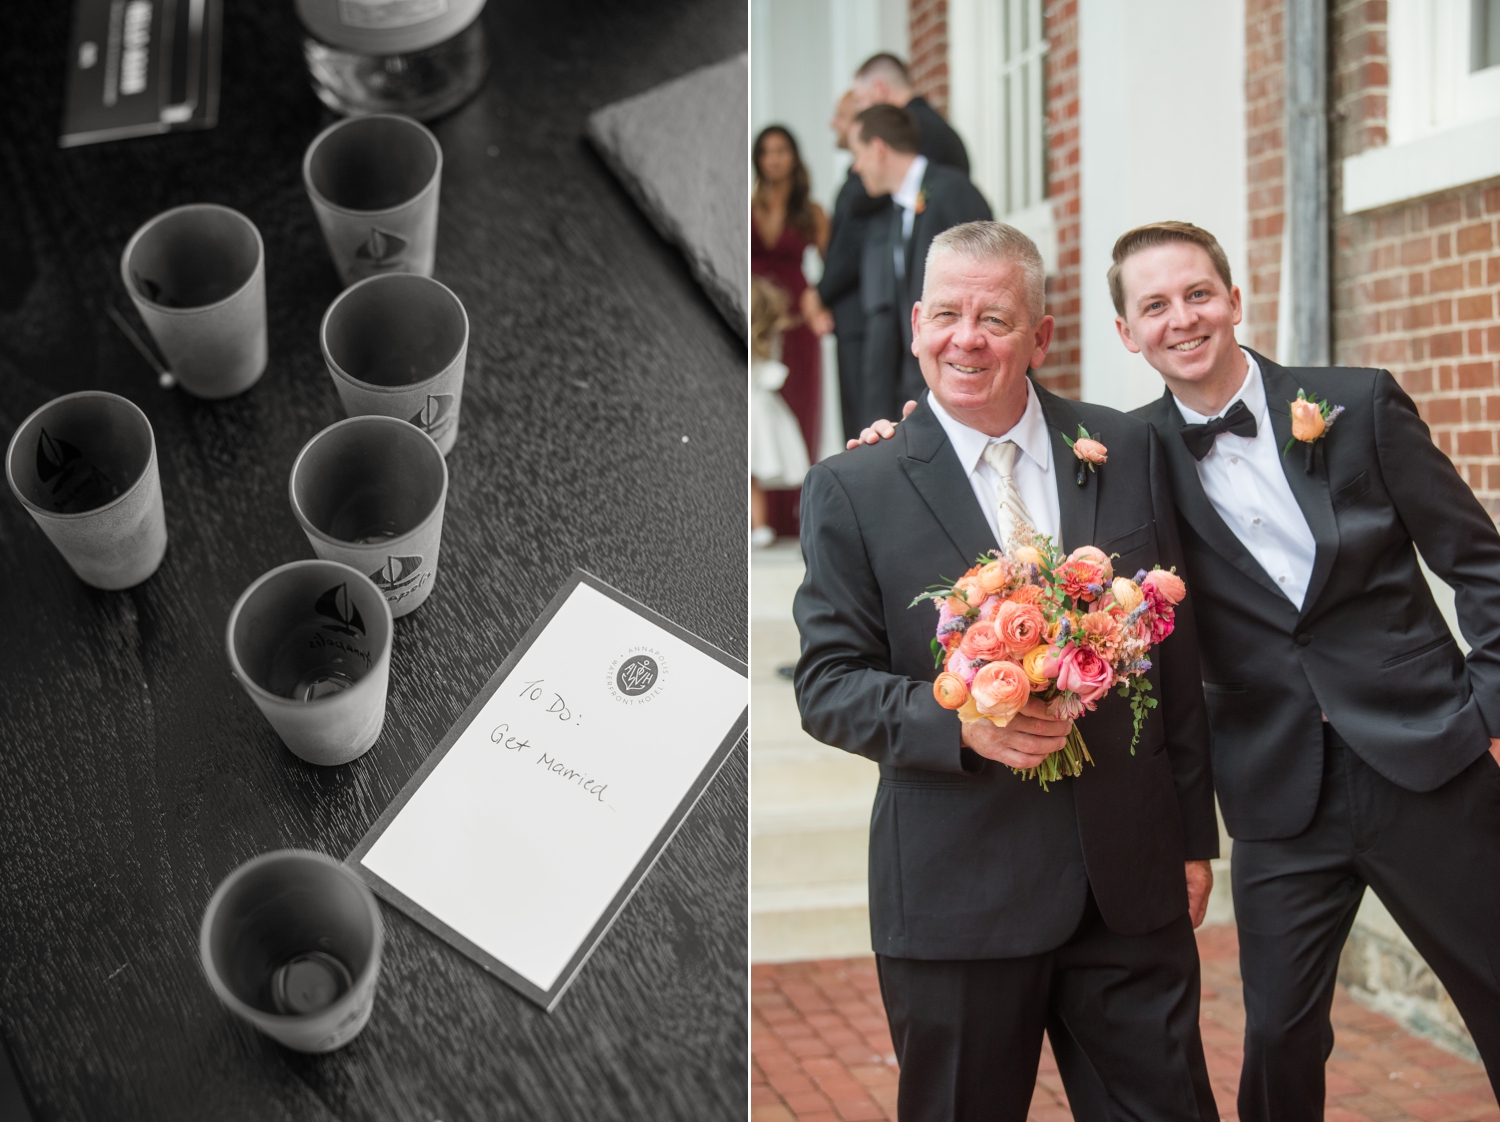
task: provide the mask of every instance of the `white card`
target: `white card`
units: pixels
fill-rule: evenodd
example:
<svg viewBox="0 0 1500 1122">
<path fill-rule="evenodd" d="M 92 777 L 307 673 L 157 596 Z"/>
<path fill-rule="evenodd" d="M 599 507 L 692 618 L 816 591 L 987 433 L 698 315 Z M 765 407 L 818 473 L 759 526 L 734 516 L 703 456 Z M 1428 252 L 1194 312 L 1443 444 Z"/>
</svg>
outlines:
<svg viewBox="0 0 1500 1122">
<path fill-rule="evenodd" d="M 583 571 L 577 571 L 347 860 L 378 893 L 550 1011 L 741 736 L 748 722 L 748 685 L 744 665 Z"/>
</svg>

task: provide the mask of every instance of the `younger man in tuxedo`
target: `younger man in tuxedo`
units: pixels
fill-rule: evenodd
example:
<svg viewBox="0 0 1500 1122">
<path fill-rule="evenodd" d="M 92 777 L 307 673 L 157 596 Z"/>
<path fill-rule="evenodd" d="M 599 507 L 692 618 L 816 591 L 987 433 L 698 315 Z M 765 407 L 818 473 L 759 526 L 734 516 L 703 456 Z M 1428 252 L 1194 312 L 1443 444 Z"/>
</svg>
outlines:
<svg viewBox="0 0 1500 1122">
<path fill-rule="evenodd" d="M 1334 1045 L 1330 1014 L 1340 953 L 1367 885 L 1373 888 L 1452 995 L 1496 1086 L 1500 1090 L 1500 738 L 1500 534 L 1467 485 L 1434 444 L 1412 401 L 1383 369 L 1284 368 L 1234 340 L 1243 309 L 1225 255 L 1211 233 L 1184 222 L 1160 222 L 1129 231 L 1116 242 L 1109 279 L 1121 340 L 1162 375 L 1168 390 L 1133 414 L 1151 422 L 1165 450 L 1197 616 L 1212 734 L 1215 787 L 1234 846 L 1232 876 L 1246 1011 L 1245 1054 L 1237 1109 L 1243 1122 L 1313 1122 L 1323 1117 L 1326 1060 Z M 1461 655 L 1420 571 L 1418 554 L 1457 591 L 1457 616 L 1471 651 Z M 893 432 L 882 420 L 861 435 L 870 442 Z"/>
<path fill-rule="evenodd" d="M 804 727 L 818 739 L 877 761 L 881 775 L 871 822 L 869 907 L 882 991 L 901 1068 L 898 1109 L 902 1122 L 1024 1122 L 1031 1099 L 1044 1026 L 1052 1038 L 1079 1119 L 1217 1120 L 1198 1029 L 1199 973 L 1192 926 L 1202 920 L 1208 892 L 1207 861 L 1218 847 L 1192 611 L 1193 590 L 1179 608 L 1177 631 L 1152 653 L 1155 708 L 1132 754 L 1132 718 L 1126 701 L 1111 693 L 1081 723 L 1095 766 L 1046 790 L 1013 774 L 1063 747 L 1070 723 L 1049 719 L 1035 700 L 1005 728 L 962 722 L 933 698 L 932 609 L 910 601 L 942 573 L 962 572 L 980 552 L 998 547 L 1020 516 L 1069 550 L 1091 543 L 1116 556 L 1116 571 L 1179 564 L 1176 522 L 1160 452 L 1151 426 L 1111 410 L 1056 398 L 1027 377 L 1046 357 L 1053 321 L 1043 313 L 1043 267 L 1035 245 L 1009 225 L 975 221 L 934 239 L 921 300 L 910 316 L 929 396 L 893 442 L 840 454 L 813 467 L 803 486 L 802 545 L 808 570 L 793 607 L 803 642 L 795 682 Z M 1081 476 L 1065 439 L 1081 424 L 1108 446 L 1108 464 Z"/>
</svg>

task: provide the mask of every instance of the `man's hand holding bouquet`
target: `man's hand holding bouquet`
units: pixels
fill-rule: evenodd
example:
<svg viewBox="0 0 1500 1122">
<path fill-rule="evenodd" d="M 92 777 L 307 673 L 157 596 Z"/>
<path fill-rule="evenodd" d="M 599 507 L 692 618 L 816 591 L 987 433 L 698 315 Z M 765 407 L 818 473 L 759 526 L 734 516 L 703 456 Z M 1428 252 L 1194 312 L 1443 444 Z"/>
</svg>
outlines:
<svg viewBox="0 0 1500 1122">
<path fill-rule="evenodd" d="M 1111 559 L 1094 546 L 1083 546 L 1065 556 L 1046 535 L 1024 530 L 1012 539 L 1009 553 L 990 551 L 955 582 L 935 585 L 912 602 L 932 601 L 940 614 L 932 646 L 936 664 L 944 669 L 933 684 L 935 699 L 966 722 L 985 721 L 1004 728 L 1035 694 L 1045 703 L 1048 718 L 1076 721 L 1114 686 L 1131 701 L 1136 742 L 1150 709 L 1156 706 L 1146 674 L 1151 665 L 1146 653 L 1173 632 L 1175 607 L 1185 595 L 1185 583 L 1174 572 L 1158 568 L 1127 578 L 1114 576 Z M 1013 770 L 1042 784 L 1080 774 L 1085 761 L 1093 762 L 1075 725 L 1063 749 L 1050 755 L 1036 768 Z"/>
</svg>

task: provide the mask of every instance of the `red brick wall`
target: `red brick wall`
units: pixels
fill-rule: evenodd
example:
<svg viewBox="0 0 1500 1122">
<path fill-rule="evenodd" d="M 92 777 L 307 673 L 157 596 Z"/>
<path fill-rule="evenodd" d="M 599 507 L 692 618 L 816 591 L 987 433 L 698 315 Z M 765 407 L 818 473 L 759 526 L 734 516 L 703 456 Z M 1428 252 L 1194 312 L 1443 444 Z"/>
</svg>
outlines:
<svg viewBox="0 0 1500 1122">
<path fill-rule="evenodd" d="M 1058 228 L 1058 270 L 1047 280 L 1047 309 L 1056 322 L 1053 346 L 1037 377 L 1049 390 L 1077 399 L 1081 389 L 1080 282 L 1081 247 L 1078 50 L 1078 0 L 1045 0 L 1044 25 L 1048 46 L 1046 77 L 1048 148 L 1048 195 Z M 947 0 L 909 0 L 910 67 L 915 90 L 946 115 L 948 104 Z"/>
<path fill-rule="evenodd" d="M 1080 191 L 1078 0 L 1045 0 L 1044 25 L 1048 46 L 1046 69 L 1048 189 L 1058 236 L 1058 269 L 1048 280 L 1048 311 L 1056 321 L 1054 343 L 1038 379 L 1052 391 L 1077 399 L 1081 393 L 1080 277 L 1081 255 L 1081 218 Z"/>
<path fill-rule="evenodd" d="M 1245 75 L 1247 154 L 1247 276 L 1239 282 L 1245 305 L 1245 317 L 1239 332 L 1240 342 L 1272 357 L 1276 353 L 1284 202 L 1283 188 L 1284 46 L 1283 0 L 1246 0 L 1246 46 Z"/>
<path fill-rule="evenodd" d="M 910 50 L 909 68 L 915 93 L 925 98 L 933 107 L 946 116 L 948 108 L 948 79 L 947 0 L 909 0 L 908 17 L 908 31 Z"/>
<path fill-rule="evenodd" d="M 1386 143 L 1387 93 L 1386 3 L 1375 0 L 1339 0 L 1331 6 L 1330 40 L 1333 50 L 1330 153 L 1333 158 L 1333 215 L 1334 353 L 1336 363 L 1389 368 L 1416 402 L 1438 445 L 1450 456 L 1492 515 L 1500 514 L 1500 381 L 1496 375 L 1500 352 L 1500 318 L 1495 307 L 1500 290 L 1500 228 L 1500 179 L 1355 215 L 1341 214 L 1338 159 Z"/>
</svg>

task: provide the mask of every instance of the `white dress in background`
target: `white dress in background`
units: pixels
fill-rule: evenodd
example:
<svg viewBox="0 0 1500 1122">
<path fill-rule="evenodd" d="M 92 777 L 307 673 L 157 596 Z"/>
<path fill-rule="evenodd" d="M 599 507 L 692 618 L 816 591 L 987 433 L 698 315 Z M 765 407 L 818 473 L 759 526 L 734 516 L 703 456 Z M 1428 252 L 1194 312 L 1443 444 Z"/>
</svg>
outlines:
<svg viewBox="0 0 1500 1122">
<path fill-rule="evenodd" d="M 805 442 L 795 416 L 778 391 L 787 377 L 788 369 L 783 363 L 773 360 L 753 360 L 751 367 L 751 409 L 750 426 L 751 448 L 751 474 L 764 490 L 794 489 L 800 486 L 810 465 Z"/>
</svg>

